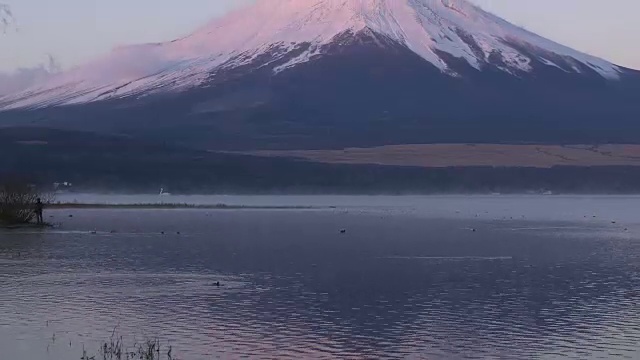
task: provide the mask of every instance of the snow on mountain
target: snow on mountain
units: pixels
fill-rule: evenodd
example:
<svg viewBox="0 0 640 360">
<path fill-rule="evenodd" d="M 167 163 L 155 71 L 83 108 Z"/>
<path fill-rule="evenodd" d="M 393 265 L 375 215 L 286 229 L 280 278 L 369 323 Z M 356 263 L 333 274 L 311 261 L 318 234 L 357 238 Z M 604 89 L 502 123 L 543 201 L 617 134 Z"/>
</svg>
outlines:
<svg viewBox="0 0 640 360">
<path fill-rule="evenodd" d="M 303 44 L 309 44 L 308 48 L 274 69 L 274 74 L 322 55 L 326 47 L 342 34 L 374 33 L 405 46 L 445 73 L 456 76 L 443 53 L 462 59 L 478 70 L 486 66 L 495 66 L 508 73 L 530 72 L 533 53 L 539 62 L 578 74 L 588 67 L 607 79 L 617 79 L 622 71 L 619 67 L 601 59 L 581 53 L 536 35 L 518 27 L 463 0 L 259 0 L 256 4 L 210 22 L 190 35 L 170 42 L 122 47 L 102 58 L 59 75 L 39 86 L 15 95 L 0 98 L 0 108 L 41 107 L 88 102 L 133 95 L 138 96 L 156 92 L 176 91 L 198 86 L 210 80 L 214 70 L 248 64 L 263 54 L 283 58 Z M 491 57 L 497 54 L 501 57 L 500 64 L 489 65 Z"/>
</svg>

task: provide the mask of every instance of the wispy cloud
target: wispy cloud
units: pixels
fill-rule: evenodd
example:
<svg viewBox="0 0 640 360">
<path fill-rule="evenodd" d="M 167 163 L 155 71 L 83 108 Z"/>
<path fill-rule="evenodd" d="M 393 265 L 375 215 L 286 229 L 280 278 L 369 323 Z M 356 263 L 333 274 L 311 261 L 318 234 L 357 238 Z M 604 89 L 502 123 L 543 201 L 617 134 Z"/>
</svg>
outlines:
<svg viewBox="0 0 640 360">
<path fill-rule="evenodd" d="M 0 31 L 6 33 L 10 29 L 15 26 L 15 19 L 11 10 L 8 4 L 0 3 Z"/>
<path fill-rule="evenodd" d="M 61 67 L 53 56 L 48 55 L 47 61 L 37 66 L 29 68 L 20 68 L 15 71 L 8 73 L 4 73 L 0 72 L 0 96 L 5 95 L 13 94 L 44 82 L 54 75 L 61 71 Z"/>
</svg>

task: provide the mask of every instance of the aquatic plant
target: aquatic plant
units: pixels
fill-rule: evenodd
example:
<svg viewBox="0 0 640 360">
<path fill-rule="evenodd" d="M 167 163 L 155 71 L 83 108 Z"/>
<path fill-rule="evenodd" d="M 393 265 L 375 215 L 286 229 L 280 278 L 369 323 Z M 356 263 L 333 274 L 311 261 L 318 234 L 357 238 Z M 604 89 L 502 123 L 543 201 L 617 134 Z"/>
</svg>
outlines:
<svg viewBox="0 0 640 360">
<path fill-rule="evenodd" d="M 84 346 L 81 360 L 94 360 L 98 359 L 107 360 L 132 360 L 136 359 L 143 360 L 173 360 L 173 350 L 171 346 L 162 347 L 159 338 L 149 339 L 143 342 L 135 342 L 132 347 L 126 347 L 123 337 L 116 334 L 115 328 L 110 339 L 101 344 L 99 351 L 99 358 L 94 355 L 89 356 Z"/>
</svg>

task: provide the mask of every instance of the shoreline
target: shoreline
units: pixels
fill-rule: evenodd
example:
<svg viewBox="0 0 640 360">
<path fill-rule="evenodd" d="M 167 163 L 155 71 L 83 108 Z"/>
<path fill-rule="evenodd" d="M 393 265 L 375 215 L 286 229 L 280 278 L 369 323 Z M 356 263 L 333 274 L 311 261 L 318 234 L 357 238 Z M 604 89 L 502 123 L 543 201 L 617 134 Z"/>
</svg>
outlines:
<svg viewBox="0 0 640 360">
<path fill-rule="evenodd" d="M 211 205 L 204 205 L 180 203 L 160 203 L 116 204 L 92 203 L 56 203 L 45 206 L 45 210 L 108 210 L 112 209 L 133 210 L 179 210 L 183 209 L 206 210 L 306 210 L 329 209 L 336 208 L 332 206 L 321 207 L 315 206 L 256 206 L 234 205 L 219 204 Z M 0 230 L 33 229 L 46 229 L 56 227 L 56 224 L 46 222 L 42 224 L 33 223 L 11 224 L 0 223 Z"/>
<path fill-rule="evenodd" d="M 265 206 L 214 204 L 214 205 L 203 204 L 171 203 L 149 203 L 127 204 L 83 203 L 54 203 L 46 206 L 46 209 L 53 210 L 86 209 L 138 209 L 143 210 L 182 209 L 227 210 L 303 210 L 329 208 L 332 207 L 302 206 Z"/>
</svg>

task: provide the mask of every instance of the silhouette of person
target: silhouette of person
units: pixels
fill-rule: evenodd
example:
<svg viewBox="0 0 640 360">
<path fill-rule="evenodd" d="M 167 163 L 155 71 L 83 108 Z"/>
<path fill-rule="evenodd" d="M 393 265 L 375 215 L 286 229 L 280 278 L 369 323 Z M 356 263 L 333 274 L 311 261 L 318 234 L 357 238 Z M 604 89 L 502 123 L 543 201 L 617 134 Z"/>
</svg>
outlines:
<svg viewBox="0 0 640 360">
<path fill-rule="evenodd" d="M 41 200 L 40 198 L 37 198 L 35 205 L 35 209 L 34 211 L 36 215 L 36 219 L 38 224 L 42 224 L 44 223 L 43 219 L 43 215 L 44 205 Z"/>
</svg>

